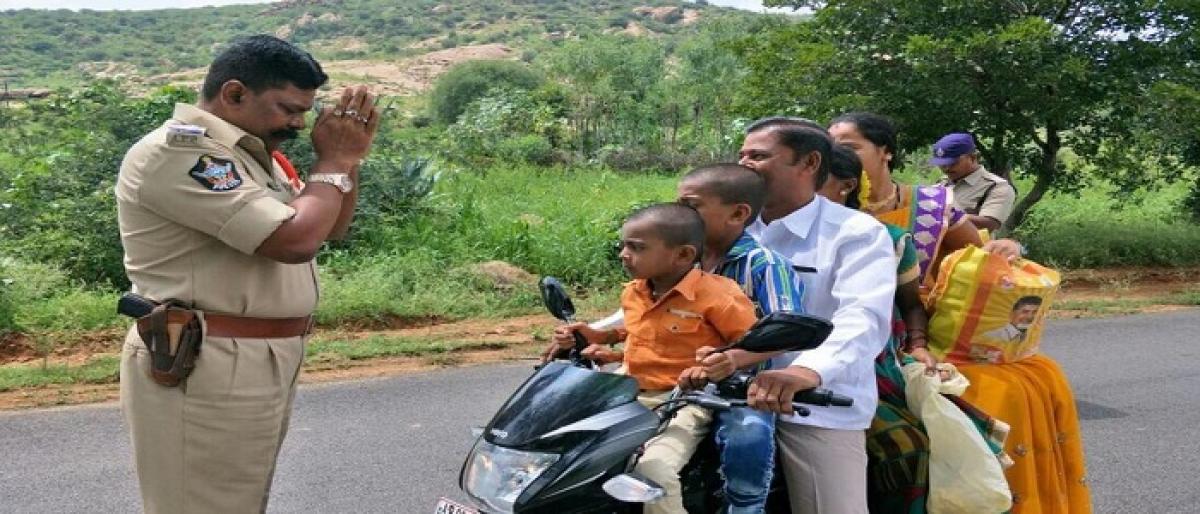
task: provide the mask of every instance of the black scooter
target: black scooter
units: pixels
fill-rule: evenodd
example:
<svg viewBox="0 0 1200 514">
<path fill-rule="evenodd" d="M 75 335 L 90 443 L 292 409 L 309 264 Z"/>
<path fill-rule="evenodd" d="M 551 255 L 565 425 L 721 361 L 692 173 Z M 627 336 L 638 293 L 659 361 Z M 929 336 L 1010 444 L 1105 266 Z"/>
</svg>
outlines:
<svg viewBox="0 0 1200 514">
<path fill-rule="evenodd" d="M 435 514 L 524 513 L 640 513 L 641 503 L 653 501 L 664 495 L 660 486 L 632 471 L 646 441 L 658 434 L 678 410 L 690 404 L 716 410 L 744 406 L 750 376 L 739 372 L 708 391 L 681 392 L 653 411 L 637 402 L 638 386 L 634 378 L 592 369 L 594 365 L 580 354 L 587 342 L 578 334 L 566 360 L 557 360 L 540 367 L 513 394 L 484 429 L 469 454 L 460 473 L 460 486 L 480 509 L 441 499 L 435 509 Z M 759 320 L 740 340 L 717 351 L 736 348 L 759 353 L 805 350 L 820 345 L 833 329 L 828 321 L 812 316 L 775 312 Z M 552 314 L 565 321 L 573 321 L 574 308 L 561 283 L 549 276 L 541 281 L 542 297 Z M 798 392 L 794 401 L 806 404 L 848 406 L 853 400 L 824 389 Z M 687 480 L 685 468 L 684 495 L 703 498 L 712 485 L 705 480 Z M 689 506 L 689 511 L 708 512 L 718 509 L 702 499 L 703 506 Z M 716 462 L 709 462 L 710 473 L 696 471 L 692 476 L 715 475 Z M 808 410 L 802 405 L 794 405 L 798 414 L 807 415 Z M 688 468 L 705 468 L 694 460 Z M 710 451 L 707 460 L 716 458 Z"/>
</svg>

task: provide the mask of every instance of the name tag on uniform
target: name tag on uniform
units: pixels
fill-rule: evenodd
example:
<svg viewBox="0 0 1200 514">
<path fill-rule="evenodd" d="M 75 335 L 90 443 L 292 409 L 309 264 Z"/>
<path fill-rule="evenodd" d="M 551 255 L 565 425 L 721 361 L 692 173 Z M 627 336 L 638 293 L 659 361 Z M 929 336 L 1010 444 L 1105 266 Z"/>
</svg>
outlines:
<svg viewBox="0 0 1200 514">
<path fill-rule="evenodd" d="M 206 132 L 205 128 L 195 125 L 182 124 L 169 126 L 167 132 L 167 142 L 169 146 L 192 147 L 196 147 L 201 146 L 201 141 Z"/>
</svg>

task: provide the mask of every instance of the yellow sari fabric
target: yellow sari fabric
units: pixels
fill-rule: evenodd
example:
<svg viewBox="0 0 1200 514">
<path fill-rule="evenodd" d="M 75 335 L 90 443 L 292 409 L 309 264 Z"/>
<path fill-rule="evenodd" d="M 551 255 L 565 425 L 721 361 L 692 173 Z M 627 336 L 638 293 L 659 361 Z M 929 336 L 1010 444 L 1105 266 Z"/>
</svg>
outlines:
<svg viewBox="0 0 1200 514">
<path fill-rule="evenodd" d="M 1088 514 L 1092 513 L 1089 489 L 1086 482 L 1084 455 L 1073 394 L 1062 370 L 1052 359 L 1040 353 L 1016 362 L 1001 364 L 962 364 L 957 367 L 972 383 L 961 398 L 994 418 L 1009 424 L 1011 429 L 1003 448 L 1015 463 L 1005 471 L 1013 496 L 1013 514 Z M 921 225 L 914 198 L 924 192 L 928 199 L 947 200 L 937 197 L 938 189 L 901 186 L 900 209 L 883 213 L 871 213 L 881 222 L 894 224 L 914 233 L 914 237 L 924 230 L 928 251 L 921 257 L 931 260 L 940 248 L 942 232 L 929 230 L 953 226 L 960 221 L 948 211 L 942 223 Z M 930 207 L 945 207 L 945 202 Z"/>
<path fill-rule="evenodd" d="M 990 415 L 1010 424 L 1011 431 L 1005 442 L 1005 450 L 1015 464 L 1006 470 L 1006 477 L 1013 494 L 1013 514 L 1088 514 L 1092 512 L 1089 489 L 1086 481 L 1084 456 L 1078 417 L 1072 392 L 1064 374 L 1056 362 L 1041 353 L 1016 362 L 1001 364 L 960 364 L 957 369 L 970 380 L 971 385 L 961 397 Z"/>
</svg>

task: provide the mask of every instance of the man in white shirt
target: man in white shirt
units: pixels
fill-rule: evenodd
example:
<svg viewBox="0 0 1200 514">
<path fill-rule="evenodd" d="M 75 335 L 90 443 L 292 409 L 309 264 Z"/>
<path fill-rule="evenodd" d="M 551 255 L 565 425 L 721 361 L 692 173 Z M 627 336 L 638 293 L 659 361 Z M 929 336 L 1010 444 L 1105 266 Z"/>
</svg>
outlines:
<svg viewBox="0 0 1200 514">
<path fill-rule="evenodd" d="M 740 152 L 740 162 L 766 177 L 768 194 L 760 219 L 747 229 L 766 247 L 788 257 L 794 266 L 815 268 L 815 272 L 800 274 L 805 286 L 804 311 L 832 320 L 834 331 L 819 348 L 775 358 L 772 370 L 760 373 L 750 390 L 751 406 L 781 413 L 777 434 L 793 513 L 867 514 L 865 431 L 869 426 L 878 401 L 873 361 L 888 341 L 896 280 L 896 260 L 891 240 L 883 225 L 870 216 L 838 205 L 816 194 L 816 189 L 828 172 L 831 141 L 823 128 L 808 121 L 791 118 L 769 118 L 752 124 Z M 808 417 L 794 415 L 790 401 L 795 392 L 819 386 L 853 397 L 853 407 L 813 407 Z"/>
</svg>

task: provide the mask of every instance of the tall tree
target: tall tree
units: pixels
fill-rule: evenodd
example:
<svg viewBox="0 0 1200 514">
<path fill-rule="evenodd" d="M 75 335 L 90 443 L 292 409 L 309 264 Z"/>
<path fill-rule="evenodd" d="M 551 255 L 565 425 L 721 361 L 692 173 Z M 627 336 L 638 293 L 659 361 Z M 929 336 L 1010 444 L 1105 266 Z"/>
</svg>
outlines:
<svg viewBox="0 0 1200 514">
<path fill-rule="evenodd" d="M 776 105 L 803 114 L 826 117 L 847 109 L 868 109 L 892 115 L 902 127 L 901 147 L 924 147 L 949 130 L 973 131 L 988 166 L 1003 173 L 1013 169 L 1034 176 L 1034 187 L 1025 193 L 1004 228 L 1018 227 L 1028 210 L 1049 191 L 1081 188 L 1087 169 L 1131 187 L 1148 182 L 1147 168 L 1178 172 L 1179 162 L 1158 139 L 1144 137 L 1144 122 L 1154 86 L 1196 66 L 1195 55 L 1179 42 L 1195 37 L 1198 20 L 1195 3 L 1184 0 L 914 0 L 897 3 L 889 0 L 766 0 L 767 5 L 814 9 L 812 21 L 787 26 L 751 38 L 741 47 L 760 89 L 748 91 L 746 106 L 761 109 L 780 99 L 793 99 L 788 105 Z M 1078 157 L 1068 167 L 1061 157 L 1066 148 Z"/>
<path fill-rule="evenodd" d="M 592 38 L 566 41 L 561 46 L 546 54 L 543 60 L 549 74 L 562 78 L 571 93 L 572 111 L 569 115 L 571 129 L 580 149 L 589 154 L 607 144 L 653 147 L 660 143 L 661 129 L 658 117 L 660 99 L 652 94 L 664 75 L 665 48 L 659 40 L 621 35 L 606 35 Z"/>
</svg>

